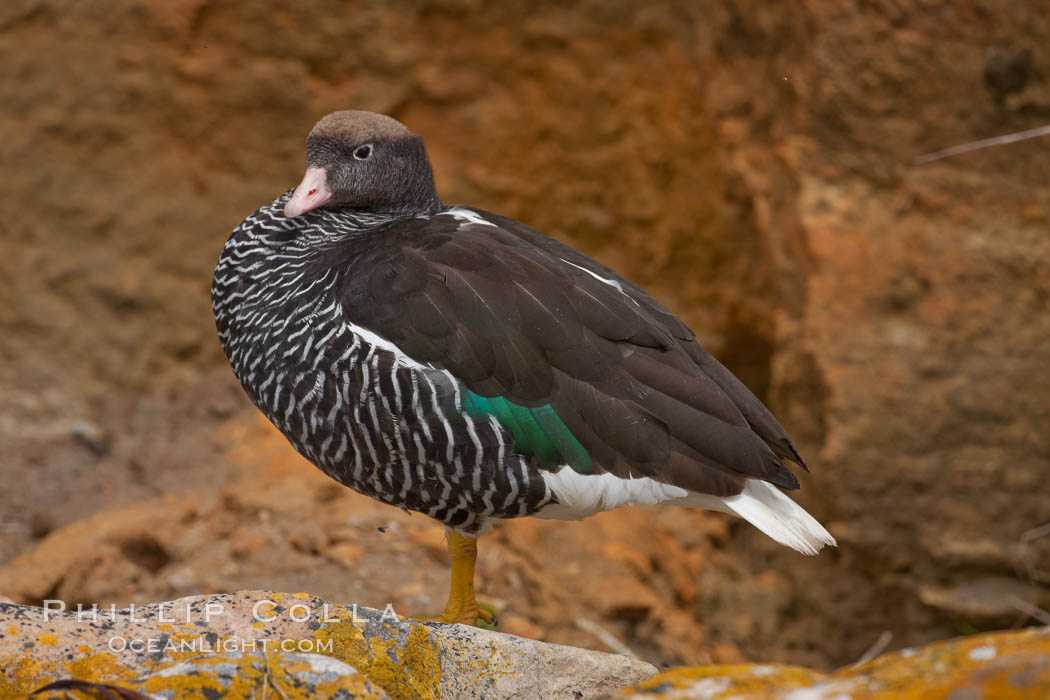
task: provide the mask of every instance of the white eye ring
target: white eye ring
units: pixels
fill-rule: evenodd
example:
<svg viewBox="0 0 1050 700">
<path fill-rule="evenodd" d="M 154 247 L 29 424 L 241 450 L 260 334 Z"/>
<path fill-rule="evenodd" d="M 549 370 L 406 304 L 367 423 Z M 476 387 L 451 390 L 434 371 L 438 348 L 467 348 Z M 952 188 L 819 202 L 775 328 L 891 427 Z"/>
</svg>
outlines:
<svg viewBox="0 0 1050 700">
<path fill-rule="evenodd" d="M 355 149 L 353 153 L 354 158 L 358 160 L 366 160 L 371 157 L 373 150 L 373 146 L 370 144 L 365 144 Z"/>
</svg>

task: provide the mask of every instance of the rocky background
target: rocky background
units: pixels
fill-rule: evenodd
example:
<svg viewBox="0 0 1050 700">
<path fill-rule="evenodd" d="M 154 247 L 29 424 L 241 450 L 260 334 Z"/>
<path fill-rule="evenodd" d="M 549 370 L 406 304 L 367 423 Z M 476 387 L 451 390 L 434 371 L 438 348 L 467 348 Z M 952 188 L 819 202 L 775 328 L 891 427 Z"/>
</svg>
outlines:
<svg viewBox="0 0 1050 700">
<path fill-rule="evenodd" d="M 478 588 L 502 613 L 507 632 L 598 649 L 631 650 L 658 664 L 769 660 L 830 667 L 854 661 L 876 643 L 894 648 L 963 633 L 1046 622 L 1050 599 L 1050 464 L 1050 139 L 1033 140 L 917 165 L 915 157 L 939 148 L 1050 123 L 1050 14 L 1032 2 L 826 1 L 491 3 L 481 1 L 303 2 L 5 0 L 0 6 L 0 165 L 4 178 L 0 254 L 0 594 L 20 602 L 137 603 L 246 588 L 307 591 L 334 600 L 433 614 L 442 606 L 448 581 L 441 528 L 339 489 L 305 463 L 255 414 L 227 367 L 215 337 L 208 292 L 213 265 L 229 231 L 248 213 L 299 181 L 306 132 L 324 112 L 349 107 L 387 112 L 427 138 L 443 200 L 499 211 L 571 243 L 651 289 L 690 323 L 706 345 L 773 407 L 814 469 L 797 498 L 835 533 L 841 547 L 811 560 L 781 549 L 742 522 L 680 510 L 621 510 L 577 524 L 514 522 L 482 541 Z"/>
</svg>

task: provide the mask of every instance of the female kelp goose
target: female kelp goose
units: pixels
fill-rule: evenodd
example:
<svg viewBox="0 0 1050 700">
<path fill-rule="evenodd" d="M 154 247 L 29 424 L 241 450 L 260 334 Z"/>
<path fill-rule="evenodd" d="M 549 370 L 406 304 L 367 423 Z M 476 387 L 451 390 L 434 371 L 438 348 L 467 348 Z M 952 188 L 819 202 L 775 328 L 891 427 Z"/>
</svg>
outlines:
<svg viewBox="0 0 1050 700">
<path fill-rule="evenodd" d="M 473 589 L 476 538 L 498 520 L 526 516 L 575 520 L 626 504 L 673 504 L 718 510 L 742 516 L 778 542 L 810 555 L 835 540 L 815 519 L 779 491 L 800 486 L 782 459 L 806 466 L 783 429 L 755 395 L 698 344 L 692 331 L 640 287 L 588 257 L 516 221 L 476 209 L 444 206 L 437 196 L 424 142 L 391 117 L 360 111 L 340 111 L 324 117 L 307 137 L 307 170 L 299 186 L 256 211 L 234 230 L 219 259 L 211 291 L 221 344 L 248 395 L 300 453 L 337 481 L 385 503 L 425 514 L 447 525 L 453 587 L 441 620 L 473 624 L 492 615 L 478 608 Z"/>
</svg>

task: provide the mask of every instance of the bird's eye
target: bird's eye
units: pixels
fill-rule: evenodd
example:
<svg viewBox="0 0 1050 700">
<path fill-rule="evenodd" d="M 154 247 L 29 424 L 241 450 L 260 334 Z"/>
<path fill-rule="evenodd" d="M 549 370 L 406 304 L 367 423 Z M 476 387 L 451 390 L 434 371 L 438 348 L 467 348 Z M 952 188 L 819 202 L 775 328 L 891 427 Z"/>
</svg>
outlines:
<svg viewBox="0 0 1050 700">
<path fill-rule="evenodd" d="M 372 155 L 373 149 L 372 145 L 366 144 L 357 148 L 353 153 L 354 158 L 360 160 L 366 160 Z"/>
</svg>

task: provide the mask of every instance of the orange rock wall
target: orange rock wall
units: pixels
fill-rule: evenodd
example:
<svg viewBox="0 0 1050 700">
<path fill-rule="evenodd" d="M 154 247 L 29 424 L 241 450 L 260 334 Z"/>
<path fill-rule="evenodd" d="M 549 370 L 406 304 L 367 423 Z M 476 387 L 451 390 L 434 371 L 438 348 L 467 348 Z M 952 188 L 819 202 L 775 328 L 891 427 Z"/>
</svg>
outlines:
<svg viewBox="0 0 1050 700">
<path fill-rule="evenodd" d="M 1050 521 L 1050 371 L 1050 139 L 1035 140 L 916 167 L 912 157 L 944 146 L 1050 122 L 1050 15 L 1030 2 L 762 2 L 394 3 L 173 1 L 91 2 L 8 0 L 0 6 L 0 158 L 5 216 L 0 228 L 0 454 L 0 477 L 26 483 L 26 493 L 5 496 L 4 512 L 26 520 L 40 512 L 62 524 L 61 484 L 130 493 L 122 472 L 102 480 L 89 455 L 57 450 L 68 424 L 116 398 L 176 392 L 224 364 L 213 330 L 208 294 L 211 270 L 226 235 L 245 215 L 298 181 L 306 131 L 326 111 L 349 107 L 387 112 L 426 137 L 443 199 L 499 211 L 570 242 L 649 287 L 692 325 L 706 344 L 772 405 L 814 467 L 800 499 L 832 526 L 843 547 L 813 562 L 776 549 L 747 527 L 734 525 L 726 548 L 733 568 L 701 577 L 699 602 L 686 605 L 705 624 L 708 641 L 739 644 L 747 654 L 811 663 L 853 661 L 887 628 L 898 645 L 1026 620 L 1006 600 L 1048 605 L 1050 538 L 1023 540 L 1024 532 Z M 178 445 L 179 411 L 134 422 L 127 407 L 105 428 Z M 170 451 L 155 454 L 134 473 L 202 468 Z M 733 612 L 762 609 L 758 621 L 740 623 Z"/>
</svg>

